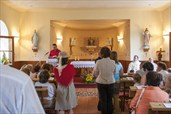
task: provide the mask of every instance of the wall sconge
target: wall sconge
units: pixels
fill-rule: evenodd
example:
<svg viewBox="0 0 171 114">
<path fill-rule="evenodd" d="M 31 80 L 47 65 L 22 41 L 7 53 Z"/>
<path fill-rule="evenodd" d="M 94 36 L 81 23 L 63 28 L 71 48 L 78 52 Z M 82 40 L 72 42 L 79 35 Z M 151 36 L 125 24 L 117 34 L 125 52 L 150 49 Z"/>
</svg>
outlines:
<svg viewBox="0 0 171 114">
<path fill-rule="evenodd" d="M 69 41 L 70 53 L 71 56 L 72 54 L 72 47 L 76 45 L 76 39 L 74 38 L 70 38 Z"/>
<path fill-rule="evenodd" d="M 164 33 L 163 38 L 167 39 L 168 38 L 169 40 L 169 34 L 165 34 Z"/>
<path fill-rule="evenodd" d="M 117 38 L 118 42 L 124 41 L 123 40 L 123 38 L 121 36 L 117 36 Z"/>
<path fill-rule="evenodd" d="M 57 40 L 57 44 L 61 44 L 62 42 L 62 38 L 56 38 Z"/>
</svg>

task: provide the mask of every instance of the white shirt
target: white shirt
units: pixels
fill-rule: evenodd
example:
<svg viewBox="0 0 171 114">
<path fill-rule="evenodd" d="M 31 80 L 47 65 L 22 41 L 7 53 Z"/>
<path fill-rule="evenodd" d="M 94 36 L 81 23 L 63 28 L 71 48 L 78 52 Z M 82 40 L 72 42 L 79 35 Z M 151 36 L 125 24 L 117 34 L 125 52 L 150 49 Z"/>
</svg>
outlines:
<svg viewBox="0 0 171 114">
<path fill-rule="evenodd" d="M 131 72 L 130 71 L 130 70 L 134 70 L 134 74 L 137 70 L 140 70 L 140 66 L 141 62 L 137 61 L 134 61 L 130 63 L 128 67 L 127 73 Z"/>
<path fill-rule="evenodd" d="M 97 76 L 96 81 L 97 83 L 104 84 L 111 84 L 115 82 L 114 77 L 113 79 L 115 67 L 115 61 L 110 59 L 111 58 L 103 58 L 99 60 L 98 60 L 95 66 L 94 70 L 95 72 L 95 76 Z"/>
<path fill-rule="evenodd" d="M 165 83 L 166 78 L 168 74 L 168 71 L 164 70 L 160 70 L 158 73 L 162 74 L 162 78 Z"/>
<path fill-rule="evenodd" d="M 36 82 L 35 85 L 36 86 L 40 86 L 47 87 L 48 91 L 48 95 L 47 99 L 49 100 L 53 100 L 55 96 L 56 90 L 55 85 L 54 85 L 50 83 L 49 82 L 45 83 Z"/>
<path fill-rule="evenodd" d="M 24 73 L 23 72 L 13 68 L 6 65 L 0 65 L 0 114 L 45 114 L 45 113 L 38 97 L 34 87 L 33 83 L 29 77 Z"/>
<path fill-rule="evenodd" d="M 156 63 L 152 62 L 151 63 L 153 64 L 154 70 L 152 71 L 156 71 L 158 66 Z"/>
</svg>

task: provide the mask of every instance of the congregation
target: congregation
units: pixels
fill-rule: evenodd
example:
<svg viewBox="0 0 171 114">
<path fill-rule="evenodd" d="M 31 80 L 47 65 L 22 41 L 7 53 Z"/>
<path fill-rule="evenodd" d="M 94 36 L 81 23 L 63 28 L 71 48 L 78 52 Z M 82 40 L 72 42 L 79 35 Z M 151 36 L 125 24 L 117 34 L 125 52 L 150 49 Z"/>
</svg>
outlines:
<svg viewBox="0 0 171 114">
<path fill-rule="evenodd" d="M 73 109 L 78 105 L 77 101 L 76 90 L 74 84 L 74 77 L 76 73 L 73 65 L 68 62 L 68 56 L 66 52 L 58 50 L 56 45 L 53 43 L 54 49 L 50 52 L 55 52 L 57 49 L 57 53 L 48 56 L 58 59 L 58 66 L 54 66 L 50 64 L 38 62 L 34 67 L 30 64 L 24 65 L 21 67 L 20 71 L 16 69 L 6 65 L 0 65 L 1 72 L 0 77 L 1 82 L 1 86 L 8 88 L 8 90 L 13 92 L 7 98 L 8 93 L 7 89 L 0 88 L 1 97 L 0 97 L 2 101 L 0 107 L 0 113 L 12 113 L 10 112 L 19 113 L 41 113 L 41 114 L 45 113 L 43 108 L 51 108 L 56 110 L 57 114 L 65 114 L 65 110 L 69 112 L 69 114 L 73 114 L 74 113 Z M 142 62 L 139 61 L 138 55 L 135 55 L 132 62 L 128 66 L 127 74 L 133 75 L 134 82 L 134 86 L 141 86 L 144 88 L 137 91 L 129 106 L 130 110 L 136 110 L 137 114 L 148 114 L 149 106 L 149 102 L 169 102 L 169 97 L 171 97 L 171 73 L 169 69 L 168 71 L 167 65 L 163 62 L 154 63 L 153 58 L 149 58 L 149 60 Z M 119 114 L 121 113 L 119 97 L 120 91 L 120 81 L 121 77 L 124 73 L 122 64 L 119 62 L 116 51 L 112 51 L 107 47 L 102 47 L 99 53 L 99 55 L 92 73 L 96 77 L 96 81 L 99 101 L 98 106 L 98 110 L 103 114 Z M 35 90 L 35 87 L 47 87 L 48 93 L 48 97 L 44 98 L 49 102 L 45 105 L 41 104 Z M 50 83 L 49 78 L 55 78 L 55 83 Z M 33 82 L 35 78 L 39 78 L 37 82 Z M 31 95 L 32 100 L 28 100 Z M 28 101 L 31 105 L 33 106 L 28 106 Z M 165 88 L 165 91 L 164 91 L 160 88 Z M 140 101 L 139 99 L 140 96 L 142 96 Z M 8 105 L 8 108 L 5 106 Z M 23 71 L 24 73 L 20 72 Z M 14 83 L 7 83 L 12 82 Z"/>
</svg>

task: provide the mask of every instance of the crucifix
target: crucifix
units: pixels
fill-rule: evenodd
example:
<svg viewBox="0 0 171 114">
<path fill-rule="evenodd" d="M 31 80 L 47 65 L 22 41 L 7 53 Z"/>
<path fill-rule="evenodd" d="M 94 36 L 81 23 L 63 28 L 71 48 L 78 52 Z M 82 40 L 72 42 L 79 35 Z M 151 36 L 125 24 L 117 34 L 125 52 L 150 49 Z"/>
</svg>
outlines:
<svg viewBox="0 0 171 114">
<path fill-rule="evenodd" d="M 164 50 L 163 51 L 161 47 L 159 51 L 155 51 L 158 53 L 158 61 L 161 61 L 162 57 L 162 53 L 166 52 Z"/>
</svg>

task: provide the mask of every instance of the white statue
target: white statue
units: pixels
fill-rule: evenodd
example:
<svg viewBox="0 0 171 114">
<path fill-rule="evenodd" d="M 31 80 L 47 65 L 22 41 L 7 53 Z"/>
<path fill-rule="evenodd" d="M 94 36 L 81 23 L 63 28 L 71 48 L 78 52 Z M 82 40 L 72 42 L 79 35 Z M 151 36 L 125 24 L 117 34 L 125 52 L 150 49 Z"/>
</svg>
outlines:
<svg viewBox="0 0 171 114">
<path fill-rule="evenodd" d="M 144 48 L 149 48 L 149 44 L 150 38 L 151 37 L 150 33 L 147 28 L 146 28 L 143 34 L 144 36 Z"/>
<path fill-rule="evenodd" d="M 32 40 L 33 48 L 31 49 L 38 49 L 38 43 L 39 39 L 36 31 L 35 29 L 33 36 L 32 35 Z"/>
</svg>

